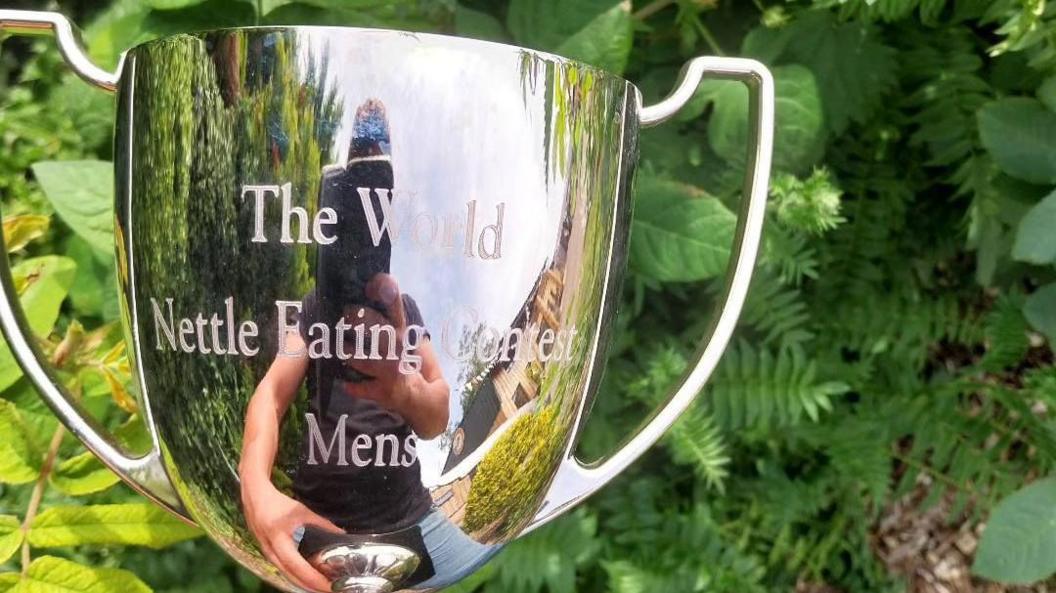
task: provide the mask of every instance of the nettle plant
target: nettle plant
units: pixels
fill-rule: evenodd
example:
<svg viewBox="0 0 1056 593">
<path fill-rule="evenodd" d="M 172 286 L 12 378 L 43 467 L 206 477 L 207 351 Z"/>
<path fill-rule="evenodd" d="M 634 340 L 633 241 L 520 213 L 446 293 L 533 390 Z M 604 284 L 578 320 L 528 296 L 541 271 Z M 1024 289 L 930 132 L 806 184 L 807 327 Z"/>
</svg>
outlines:
<svg viewBox="0 0 1056 593">
<path fill-rule="evenodd" d="M 936 575 L 925 544 L 898 550 L 906 560 L 894 562 L 888 548 L 903 523 L 969 534 L 964 571 L 1002 584 L 1042 582 L 1056 571 L 1055 380 L 1052 345 L 1056 337 L 1056 127 L 1056 5 L 1039 0 L 580 0 L 348 1 L 120 0 L 83 16 L 92 57 L 111 66 L 121 50 L 138 41 L 187 30 L 250 24 L 343 24 L 448 32 L 529 46 L 588 61 L 637 81 L 650 102 L 666 93 L 687 56 L 717 54 L 752 56 L 771 65 L 777 81 L 778 129 L 765 246 L 738 333 L 698 403 L 656 449 L 588 505 L 519 542 L 454 590 L 495 592 L 646 591 L 927 591 L 915 575 Z M 88 189 L 108 186 L 112 101 L 65 76 L 52 48 L 42 44 L 11 46 L 21 60 L 5 59 L 0 104 L 0 177 L 7 238 L 24 306 L 34 328 L 70 388 L 131 446 L 142 436 L 115 318 L 109 194 Z M 708 82 L 676 124 L 646 131 L 642 137 L 629 274 L 608 372 L 581 448 L 583 456 L 602 455 L 635 426 L 684 368 L 720 294 L 734 230 L 747 120 L 745 92 L 734 83 Z M 57 426 L 5 352 L 0 359 L 0 586 L 0 591 L 253 590 L 260 586 L 203 540 L 185 526 L 132 495 Z M 139 548 L 171 545 L 163 554 Z"/>
</svg>

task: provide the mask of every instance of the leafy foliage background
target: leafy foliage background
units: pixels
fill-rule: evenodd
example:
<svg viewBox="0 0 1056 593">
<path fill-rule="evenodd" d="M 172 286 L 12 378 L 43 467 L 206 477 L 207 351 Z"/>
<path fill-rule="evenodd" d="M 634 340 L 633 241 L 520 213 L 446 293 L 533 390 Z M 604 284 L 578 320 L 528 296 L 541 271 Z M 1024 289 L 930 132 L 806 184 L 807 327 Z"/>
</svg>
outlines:
<svg viewBox="0 0 1056 593">
<path fill-rule="evenodd" d="M 179 31 L 259 23 L 360 25 L 455 33 L 549 50 L 608 68 L 638 82 L 647 102 L 665 95 L 685 59 L 702 54 L 750 55 L 772 66 L 778 83 L 778 134 L 764 251 L 737 336 L 701 398 L 658 447 L 581 508 L 515 544 L 456 590 L 493 592 L 888 591 L 934 589 L 888 561 L 886 535 L 894 513 L 918 518 L 937 509 L 942 524 L 983 536 L 970 550 L 976 582 L 1043 583 L 1056 569 L 1056 441 L 1054 437 L 1056 289 L 1056 7 L 1044 0 L 575 0 L 385 0 L 121 0 L 105 3 L 23 1 L 25 8 L 60 9 L 84 25 L 91 56 L 110 67 L 130 44 Z M 50 41 L 11 39 L 0 54 L 0 172 L 5 236 L 26 314 L 65 383 L 132 448 L 143 445 L 116 316 L 110 236 L 112 98 L 84 86 L 66 71 Z M 706 82 L 677 121 L 643 133 L 628 281 L 607 376 L 580 449 L 588 459 L 612 450 L 684 371 L 721 295 L 744 163 L 747 109 L 744 90 L 732 83 Z M 58 426 L 4 350 L 0 364 L 0 591 L 258 591 L 262 586 L 198 534 L 132 494 Z"/>
</svg>

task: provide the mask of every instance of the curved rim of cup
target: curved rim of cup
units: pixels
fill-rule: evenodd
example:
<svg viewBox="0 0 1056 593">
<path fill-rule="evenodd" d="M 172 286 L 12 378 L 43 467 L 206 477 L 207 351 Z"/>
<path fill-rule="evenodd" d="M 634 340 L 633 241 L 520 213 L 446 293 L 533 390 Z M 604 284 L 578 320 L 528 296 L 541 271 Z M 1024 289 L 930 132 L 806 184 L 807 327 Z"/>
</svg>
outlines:
<svg viewBox="0 0 1056 593">
<path fill-rule="evenodd" d="M 202 38 L 211 35 L 218 35 L 227 33 L 261 31 L 301 31 L 319 33 L 383 35 L 441 40 L 469 45 L 500 48 L 504 51 L 522 51 L 555 62 L 589 69 L 604 76 L 620 80 L 637 89 L 636 85 L 623 76 L 581 60 L 546 51 L 508 43 L 442 33 L 422 32 L 382 28 L 346 26 L 311 25 L 250 25 L 244 26 L 197 30 L 171 34 L 139 43 L 125 50 L 123 55 L 141 48 L 183 36 Z"/>
</svg>

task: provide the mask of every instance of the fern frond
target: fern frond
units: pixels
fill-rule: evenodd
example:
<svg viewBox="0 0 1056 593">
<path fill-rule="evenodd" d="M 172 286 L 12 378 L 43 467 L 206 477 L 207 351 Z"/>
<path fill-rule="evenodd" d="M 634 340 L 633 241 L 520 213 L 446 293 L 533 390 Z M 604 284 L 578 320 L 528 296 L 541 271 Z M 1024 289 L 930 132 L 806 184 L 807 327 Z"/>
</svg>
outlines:
<svg viewBox="0 0 1056 593">
<path fill-rule="evenodd" d="M 815 362 L 806 360 L 803 349 L 794 346 L 779 349 L 776 355 L 765 349 L 757 350 L 743 339 L 728 349 L 707 390 L 706 403 L 719 425 L 728 431 L 751 426 L 765 429 L 798 424 L 805 415 L 816 422 L 822 411 L 832 410 L 832 397 L 846 392 L 850 387 L 838 381 L 817 381 Z"/>
<path fill-rule="evenodd" d="M 513 542 L 494 561 L 496 572 L 485 588 L 485 592 L 520 593 L 575 593 L 577 567 L 585 565 L 594 558 L 602 543 L 596 539 L 597 518 L 582 508 L 528 535 Z"/>
<path fill-rule="evenodd" d="M 721 430 L 716 425 L 713 419 L 700 405 L 693 407 L 678 420 L 665 437 L 665 444 L 673 459 L 677 463 L 690 466 L 698 477 L 710 488 L 720 493 L 724 492 L 724 482 L 728 474 L 727 467 L 730 461 Z"/>
<path fill-rule="evenodd" d="M 761 269 L 754 278 L 741 314 L 740 323 L 761 334 L 761 343 L 765 345 L 788 345 L 801 343 L 811 339 L 815 336 L 808 325 L 811 320 L 807 305 L 800 291 L 794 288 L 788 288 L 778 279 Z"/>
<path fill-rule="evenodd" d="M 713 591 L 717 593 L 762 593 L 766 590 L 761 581 L 766 571 L 757 558 L 742 551 L 736 543 L 726 540 L 706 507 L 697 504 L 690 513 L 670 514 L 664 523 L 663 536 L 637 550 L 634 558 L 602 563 L 609 576 L 610 589 L 616 593 L 651 593 L 657 591 L 688 593 L 700 591 Z"/>
<path fill-rule="evenodd" d="M 1029 350 L 1028 325 L 1022 311 L 1022 299 L 1014 296 L 1003 296 L 997 301 L 985 320 L 986 352 L 981 364 L 984 369 L 997 371 L 1018 363 Z"/>
<path fill-rule="evenodd" d="M 817 279 L 819 263 L 817 251 L 811 243 L 810 239 L 803 234 L 784 229 L 776 224 L 771 224 L 767 227 L 766 238 L 766 248 L 762 256 L 763 262 L 771 265 L 779 270 L 779 276 L 782 283 L 794 286 L 800 286 L 806 278 Z"/>
<path fill-rule="evenodd" d="M 902 55 L 906 81 L 913 89 L 907 97 L 906 106 L 913 111 L 912 122 L 916 127 L 912 137 L 912 143 L 926 146 L 930 154 L 928 166 L 954 166 L 954 174 L 948 180 L 954 182 L 961 194 L 976 193 L 986 179 L 976 179 L 972 174 L 981 170 L 976 159 L 985 158 L 985 152 L 978 137 L 976 115 L 980 107 L 994 97 L 994 91 L 982 76 L 984 63 L 979 54 L 982 42 L 969 27 L 957 25 L 928 30 L 909 29 L 901 40 L 908 45 Z"/>
<path fill-rule="evenodd" d="M 1040 71 L 1046 71 L 1056 65 L 1056 40 L 1053 35 L 1056 28 L 1056 7 L 1044 0 L 998 0 L 993 2 L 983 18 L 984 22 L 996 23 L 998 26 L 996 34 L 1004 39 L 988 49 L 991 56 L 997 56 L 1011 52 L 1026 52 L 1030 66 Z"/>
</svg>

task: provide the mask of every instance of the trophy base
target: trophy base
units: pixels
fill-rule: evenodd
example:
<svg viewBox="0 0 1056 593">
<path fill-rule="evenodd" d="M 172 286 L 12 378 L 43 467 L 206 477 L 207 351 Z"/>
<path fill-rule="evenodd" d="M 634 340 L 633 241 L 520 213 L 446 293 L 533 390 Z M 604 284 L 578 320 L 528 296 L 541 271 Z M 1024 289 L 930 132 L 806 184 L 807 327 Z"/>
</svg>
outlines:
<svg viewBox="0 0 1056 593">
<path fill-rule="evenodd" d="M 335 593 L 390 593 L 417 569 L 420 559 L 416 553 L 404 547 L 390 544 L 365 542 L 333 545 L 317 552 L 308 559 L 311 564 L 325 576 L 331 580 L 331 590 Z"/>
<path fill-rule="evenodd" d="M 339 579 L 333 582 L 330 589 L 335 593 L 391 593 L 395 587 L 394 583 L 384 578 L 378 577 L 350 577 L 343 579 Z"/>
</svg>

